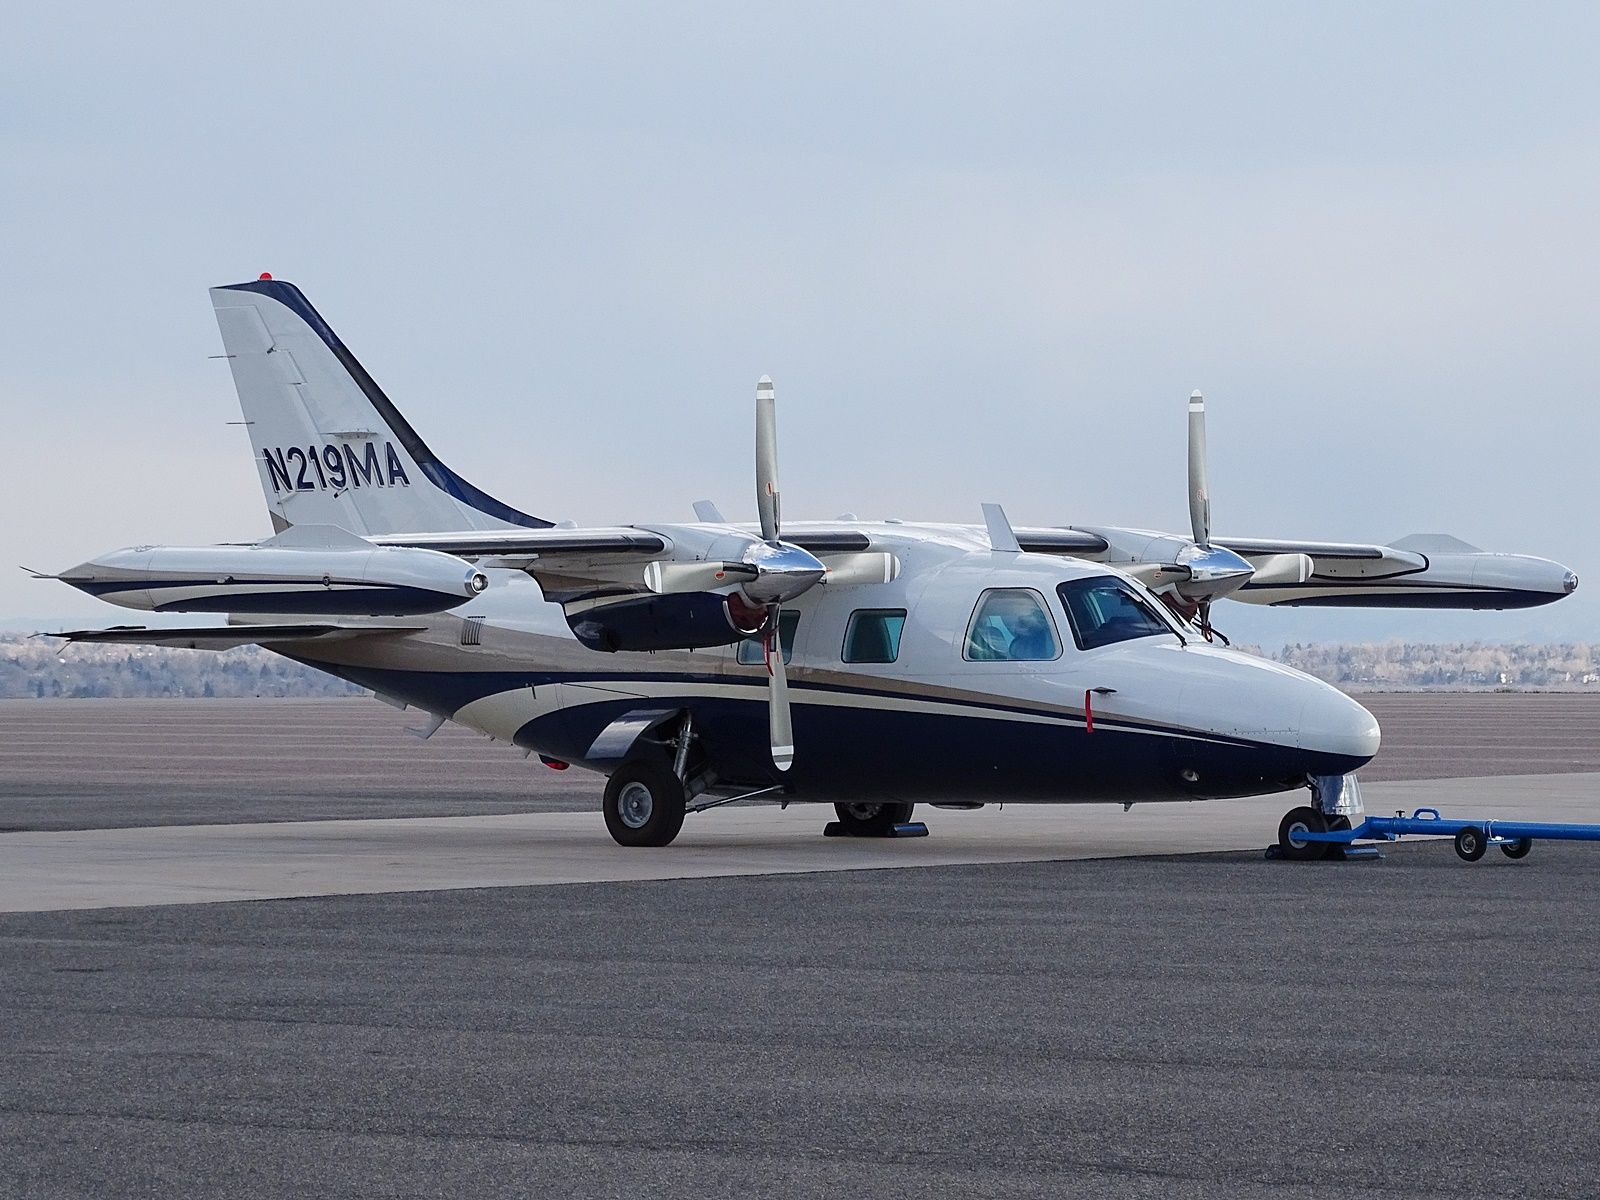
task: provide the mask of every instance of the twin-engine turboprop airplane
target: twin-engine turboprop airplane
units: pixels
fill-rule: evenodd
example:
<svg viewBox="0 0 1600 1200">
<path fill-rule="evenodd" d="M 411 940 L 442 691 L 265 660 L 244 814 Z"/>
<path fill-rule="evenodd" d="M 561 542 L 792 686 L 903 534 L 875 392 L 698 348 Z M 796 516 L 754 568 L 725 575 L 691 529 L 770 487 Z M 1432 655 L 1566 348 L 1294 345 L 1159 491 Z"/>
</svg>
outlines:
<svg viewBox="0 0 1600 1200">
<path fill-rule="evenodd" d="M 1259 603 L 1508 608 L 1551 602 L 1575 590 L 1576 576 L 1546 559 L 1483 553 L 1452 539 L 1413 538 L 1388 546 L 1211 536 L 1202 397 L 1190 399 L 1190 537 L 1096 525 L 1014 529 L 999 506 L 985 505 L 983 526 L 857 521 L 784 523 L 779 499 L 774 386 L 763 377 L 756 394 L 756 527 L 731 524 L 707 501 L 695 505 L 696 522 L 585 529 L 534 517 L 489 496 L 443 465 L 297 288 L 266 276 L 211 292 L 276 535 L 255 545 L 131 548 L 75 567 L 58 578 L 116 604 L 147 610 L 230 613 L 227 628 L 80 630 L 69 639 L 222 648 L 253 642 L 367 687 L 384 699 L 513 743 L 552 766 L 579 765 L 608 775 L 603 814 L 613 838 L 627 846 L 667 845 L 689 813 L 748 797 L 831 802 L 850 832 L 879 832 L 907 819 L 916 802 L 967 808 L 994 801 L 1073 802 L 1192 800 L 1312 789 L 1312 803 L 1286 815 L 1279 837 L 1290 854 L 1322 854 L 1295 834 L 1347 819 L 1353 791 L 1341 783 L 1378 751 L 1379 725 L 1363 707 L 1320 680 L 1214 643 L 1210 609 L 1224 597 Z"/>
</svg>

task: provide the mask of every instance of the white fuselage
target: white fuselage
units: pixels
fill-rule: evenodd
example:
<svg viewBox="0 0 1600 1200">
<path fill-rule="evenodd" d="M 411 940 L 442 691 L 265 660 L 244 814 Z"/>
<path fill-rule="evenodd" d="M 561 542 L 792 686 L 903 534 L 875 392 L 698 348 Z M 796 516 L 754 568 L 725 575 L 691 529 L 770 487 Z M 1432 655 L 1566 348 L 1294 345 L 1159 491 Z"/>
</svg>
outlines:
<svg viewBox="0 0 1600 1200">
<path fill-rule="evenodd" d="M 788 674 L 797 732 L 795 769 L 784 782 L 798 799 L 891 793 L 907 799 L 1107 800 L 1200 798 L 1284 790 L 1312 774 L 1352 771 L 1377 752 L 1379 726 L 1365 709 L 1326 683 L 1247 654 L 1214 646 L 1169 615 L 1163 632 L 1081 650 L 1057 585 L 1120 573 L 1101 565 L 1053 556 L 992 552 L 979 534 L 962 527 L 888 525 L 865 527 L 875 547 L 893 551 L 900 573 L 892 582 L 816 587 L 786 608 L 798 614 Z M 492 570 L 487 591 L 416 633 L 286 651 L 396 698 L 555 759 L 606 770 L 610 761 L 590 750 L 611 723 L 638 710 L 690 709 L 718 761 L 717 778 L 729 785 L 766 783 L 760 735 L 766 670 L 759 658 L 732 646 L 644 654 L 595 652 L 574 638 L 565 615 L 520 571 Z M 974 661 L 966 650 L 979 598 L 996 589 L 1023 589 L 1038 597 L 1054 627 L 1056 653 L 1037 661 Z M 893 662 L 845 662 L 845 637 L 853 614 L 865 611 L 905 613 Z M 716 526 L 658 526 L 680 548 L 699 538 L 712 557 L 720 534 Z"/>
</svg>

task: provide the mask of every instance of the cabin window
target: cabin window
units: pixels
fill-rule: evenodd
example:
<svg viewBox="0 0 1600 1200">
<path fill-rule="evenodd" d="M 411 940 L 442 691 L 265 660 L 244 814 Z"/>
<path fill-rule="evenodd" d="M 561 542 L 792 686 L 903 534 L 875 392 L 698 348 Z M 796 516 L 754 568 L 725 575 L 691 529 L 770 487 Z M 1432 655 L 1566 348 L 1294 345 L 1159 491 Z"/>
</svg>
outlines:
<svg viewBox="0 0 1600 1200">
<path fill-rule="evenodd" d="M 1152 605 L 1123 580 L 1108 576 L 1069 581 L 1060 585 L 1058 591 L 1067 613 L 1075 641 L 1080 649 L 1086 650 L 1137 638 L 1174 634 L 1174 628 L 1160 617 Z"/>
<path fill-rule="evenodd" d="M 1059 657 L 1061 649 L 1054 625 L 1039 594 L 1031 589 L 1008 588 L 986 590 L 978 601 L 965 646 L 964 657 L 971 661 L 1042 661 Z"/>
<path fill-rule="evenodd" d="M 907 613 L 902 609 L 868 609 L 854 611 L 849 618 L 841 657 L 845 663 L 894 663 L 897 659 L 901 637 Z"/>
<path fill-rule="evenodd" d="M 779 624 L 779 637 L 783 660 L 786 665 L 792 661 L 794 645 L 800 614 L 797 610 L 785 610 L 780 613 Z M 759 640 L 744 639 L 738 643 L 737 662 L 746 665 L 764 665 L 763 643 Z"/>
</svg>

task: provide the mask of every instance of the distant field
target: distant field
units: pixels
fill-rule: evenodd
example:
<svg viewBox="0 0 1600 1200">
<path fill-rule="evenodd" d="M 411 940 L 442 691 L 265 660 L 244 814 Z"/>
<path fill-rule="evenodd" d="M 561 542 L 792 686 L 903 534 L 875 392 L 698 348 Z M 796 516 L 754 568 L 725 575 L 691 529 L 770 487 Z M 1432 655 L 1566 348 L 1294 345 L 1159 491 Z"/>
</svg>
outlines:
<svg viewBox="0 0 1600 1200">
<path fill-rule="evenodd" d="M 424 742 L 405 732 L 424 719 L 363 697 L 333 699 L 0 701 L 0 830 L 598 809 L 602 780 L 583 771 L 554 772 L 510 747 L 450 724 Z M 1382 693 L 1361 696 L 1384 725 L 1384 750 L 1362 776 L 1372 780 L 1600 771 L 1600 697 L 1535 693 Z"/>
</svg>

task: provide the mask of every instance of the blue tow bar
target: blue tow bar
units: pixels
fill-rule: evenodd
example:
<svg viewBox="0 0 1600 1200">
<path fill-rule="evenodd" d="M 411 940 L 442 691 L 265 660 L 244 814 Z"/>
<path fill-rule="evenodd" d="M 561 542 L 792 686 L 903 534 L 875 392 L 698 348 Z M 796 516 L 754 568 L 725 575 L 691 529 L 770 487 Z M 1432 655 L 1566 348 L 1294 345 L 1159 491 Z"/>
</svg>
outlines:
<svg viewBox="0 0 1600 1200">
<path fill-rule="evenodd" d="M 1316 831 L 1306 828 L 1297 829 L 1290 835 L 1294 845 L 1313 843 L 1349 848 L 1345 854 L 1362 856 L 1376 854 L 1376 847 L 1354 847 L 1355 841 L 1392 842 L 1406 835 L 1453 837 L 1457 854 L 1467 862 L 1481 859 L 1490 845 L 1498 845 L 1507 856 L 1516 859 L 1525 857 L 1536 839 L 1584 841 L 1600 841 L 1600 825 L 1483 819 L 1445 819 L 1435 808 L 1418 808 L 1411 815 L 1369 816 L 1354 828 Z"/>
</svg>

